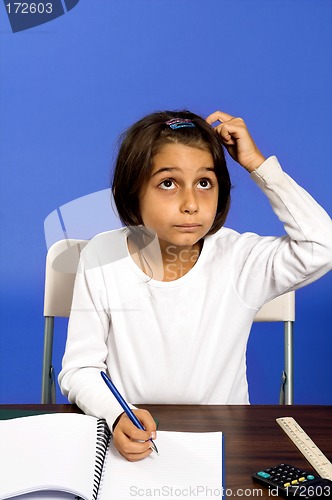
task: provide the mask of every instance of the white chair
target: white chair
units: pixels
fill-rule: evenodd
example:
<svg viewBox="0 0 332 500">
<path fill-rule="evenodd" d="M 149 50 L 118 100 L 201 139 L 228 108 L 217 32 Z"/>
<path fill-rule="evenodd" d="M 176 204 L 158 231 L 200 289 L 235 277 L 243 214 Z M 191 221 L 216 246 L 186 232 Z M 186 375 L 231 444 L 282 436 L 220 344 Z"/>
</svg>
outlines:
<svg viewBox="0 0 332 500">
<path fill-rule="evenodd" d="M 66 239 L 57 242 L 52 245 L 47 253 L 46 262 L 45 279 L 44 302 L 44 346 L 42 376 L 42 392 L 41 403 L 55 403 L 56 399 L 55 394 L 55 377 L 54 368 L 52 362 L 54 327 L 54 317 L 69 317 L 71 307 L 73 291 L 76 273 L 80 256 L 82 250 L 88 242 L 88 240 Z"/>
<path fill-rule="evenodd" d="M 294 390 L 293 356 L 293 336 L 295 317 L 295 292 L 289 292 L 274 299 L 263 306 L 256 315 L 255 322 L 284 322 L 284 368 L 282 372 L 282 380 L 280 392 L 279 403 L 288 405 L 293 404 Z"/>
<path fill-rule="evenodd" d="M 52 361 L 54 322 L 54 317 L 69 317 L 74 284 L 80 253 L 88 242 L 87 240 L 68 239 L 59 241 L 52 245 L 47 254 L 46 263 L 44 304 L 45 325 L 44 330 L 44 346 L 42 380 L 42 403 L 55 403 L 55 375 Z M 293 327 L 295 319 L 295 292 L 290 292 L 271 301 L 263 306 L 256 316 L 255 321 L 264 322 L 284 322 L 284 369 L 282 373 L 282 384 L 279 404 L 293 404 Z"/>
</svg>

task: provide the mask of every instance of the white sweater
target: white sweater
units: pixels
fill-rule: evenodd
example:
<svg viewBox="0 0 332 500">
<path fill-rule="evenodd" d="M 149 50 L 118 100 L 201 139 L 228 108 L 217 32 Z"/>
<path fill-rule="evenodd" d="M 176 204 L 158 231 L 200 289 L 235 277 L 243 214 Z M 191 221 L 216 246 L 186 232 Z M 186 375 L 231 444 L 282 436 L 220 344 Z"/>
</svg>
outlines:
<svg viewBox="0 0 332 500">
<path fill-rule="evenodd" d="M 86 413 L 106 419 L 111 427 L 115 419 L 122 411 L 100 376 L 100 370 L 107 370 L 118 389 L 130 404 L 245 404 L 249 403 L 246 373 L 246 347 L 251 326 L 257 311 L 264 303 L 285 292 L 299 288 L 319 278 L 332 268 L 332 222 L 324 210 L 282 170 L 276 158 L 270 156 L 251 176 L 269 199 L 275 213 L 283 221 L 287 235 L 280 237 L 262 237 L 252 233 L 240 234 L 224 227 L 213 235 L 205 237 L 202 250 L 197 262 L 189 272 L 175 281 L 165 282 L 149 279 L 134 262 L 127 249 L 127 228 L 100 234 L 91 240 L 82 253 L 76 280 L 65 355 L 59 381 L 63 393 Z"/>
</svg>

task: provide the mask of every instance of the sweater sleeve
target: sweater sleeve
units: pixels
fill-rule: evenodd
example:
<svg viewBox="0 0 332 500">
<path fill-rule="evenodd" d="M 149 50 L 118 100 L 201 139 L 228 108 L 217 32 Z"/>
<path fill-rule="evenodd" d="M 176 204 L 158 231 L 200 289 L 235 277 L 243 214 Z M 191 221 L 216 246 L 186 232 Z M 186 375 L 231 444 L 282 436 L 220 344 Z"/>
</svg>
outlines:
<svg viewBox="0 0 332 500">
<path fill-rule="evenodd" d="M 283 223 L 286 235 L 279 237 L 263 237 L 250 233 L 242 234 L 240 240 L 240 258 L 236 267 L 235 279 L 237 291 L 244 302 L 250 307 L 259 308 L 266 302 L 281 294 L 297 289 L 318 279 L 332 269 L 332 224 L 331 219 L 321 206 L 301 187 L 288 175 L 283 171 L 276 157 L 271 156 L 257 169 L 250 176 L 267 196 L 275 213 Z"/>
<path fill-rule="evenodd" d="M 90 243 L 82 252 L 79 266 L 75 282 L 73 300 L 68 327 L 68 333 L 65 352 L 62 363 L 62 369 L 58 378 L 61 391 L 71 402 L 79 407 L 87 414 L 105 419 L 112 431 L 114 421 L 124 411 L 103 381 L 100 372 L 107 370 L 106 360 L 108 355 L 107 340 L 111 318 L 108 311 L 107 300 L 101 267 L 95 262 L 91 265 Z M 130 404 L 130 408 L 136 408 Z"/>
</svg>

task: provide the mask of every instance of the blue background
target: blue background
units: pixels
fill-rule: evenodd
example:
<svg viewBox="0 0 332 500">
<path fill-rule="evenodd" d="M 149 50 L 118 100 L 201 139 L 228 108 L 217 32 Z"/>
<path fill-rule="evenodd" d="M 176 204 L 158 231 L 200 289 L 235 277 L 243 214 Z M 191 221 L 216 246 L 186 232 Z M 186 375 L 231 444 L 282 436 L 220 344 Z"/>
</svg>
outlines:
<svg viewBox="0 0 332 500">
<path fill-rule="evenodd" d="M 44 219 L 58 207 L 108 187 L 117 138 L 124 128 L 148 112 L 169 108 L 187 108 L 205 116 L 218 109 L 243 117 L 256 141 L 265 155 L 276 154 L 287 172 L 302 185 L 331 213 L 332 159 L 332 56 L 332 1 L 326 0 L 81 0 L 74 9 L 49 23 L 18 33 L 12 34 L 4 6 L 0 6 L 0 56 L 1 70 L 0 93 L 1 225 L 1 306 L 0 403 L 36 403 L 40 401 L 43 339 L 43 294 L 44 264 L 47 248 L 44 235 Z M 295 335 L 295 403 L 332 404 L 332 365 L 331 361 L 332 287 L 330 274 L 297 293 L 297 315 Z M 277 403 L 283 356 L 283 334 L 281 325 L 255 324 L 250 342 L 248 359 L 251 403 Z M 231 213 L 226 224 L 240 231 L 254 231 L 263 234 L 283 234 L 283 229 L 263 196 L 241 168 L 230 160 L 229 165 L 234 186 Z M 66 320 L 59 320 L 54 356 L 58 372 L 66 335 Z M 95 219 L 103 219 L 103 214 L 96 212 Z"/>
</svg>

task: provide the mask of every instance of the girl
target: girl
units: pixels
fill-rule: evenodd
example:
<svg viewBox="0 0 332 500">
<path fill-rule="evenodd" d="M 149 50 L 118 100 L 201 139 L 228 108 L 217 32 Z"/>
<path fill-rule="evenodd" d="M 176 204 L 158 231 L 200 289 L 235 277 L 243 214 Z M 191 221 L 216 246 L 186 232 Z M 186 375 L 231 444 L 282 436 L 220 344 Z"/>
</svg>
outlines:
<svg viewBox="0 0 332 500">
<path fill-rule="evenodd" d="M 308 284 L 332 268 L 332 227 L 330 218 L 318 204 L 282 170 L 275 156 L 265 159 L 253 141 L 242 119 L 217 111 L 205 119 L 186 111 L 153 113 L 130 127 L 123 139 L 116 164 L 113 183 L 114 200 L 125 228 L 96 235 L 83 251 L 76 280 L 65 355 L 59 381 L 63 393 L 86 413 L 106 419 L 113 432 L 114 445 L 127 460 L 139 460 L 151 453 L 149 438 L 156 439 L 156 427 L 152 416 L 145 410 L 134 410 L 146 430 L 138 430 L 129 420 L 102 380 L 99 371 L 106 371 L 126 400 L 134 403 L 195 404 L 245 404 L 249 403 L 246 373 L 246 346 L 253 319 L 263 304 L 281 294 Z M 275 213 L 283 221 L 287 235 L 280 237 L 263 237 L 250 233 L 240 234 L 224 227 L 230 201 L 230 180 L 224 156 L 224 146 L 235 160 L 248 171 L 252 179 L 268 197 Z"/>
</svg>

